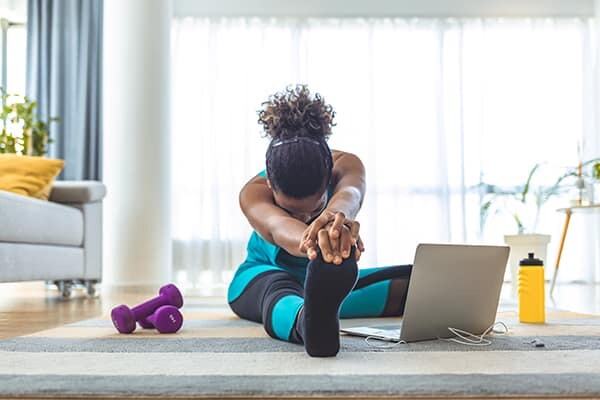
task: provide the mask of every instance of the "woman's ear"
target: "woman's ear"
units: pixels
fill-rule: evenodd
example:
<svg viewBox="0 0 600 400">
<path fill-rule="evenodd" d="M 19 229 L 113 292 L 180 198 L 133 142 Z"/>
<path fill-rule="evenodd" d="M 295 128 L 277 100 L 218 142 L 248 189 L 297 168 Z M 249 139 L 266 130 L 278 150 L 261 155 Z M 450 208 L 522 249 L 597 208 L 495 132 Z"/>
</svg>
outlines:
<svg viewBox="0 0 600 400">
<path fill-rule="evenodd" d="M 267 185 L 270 190 L 272 190 L 272 186 L 270 181 L 268 177 L 267 176 L 266 181 Z"/>
</svg>

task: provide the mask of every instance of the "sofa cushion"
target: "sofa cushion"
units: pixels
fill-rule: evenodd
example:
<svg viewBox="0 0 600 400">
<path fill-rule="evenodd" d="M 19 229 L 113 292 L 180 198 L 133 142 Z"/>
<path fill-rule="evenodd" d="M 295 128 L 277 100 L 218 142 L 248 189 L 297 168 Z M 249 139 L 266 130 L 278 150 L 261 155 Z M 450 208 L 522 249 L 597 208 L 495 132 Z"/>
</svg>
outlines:
<svg viewBox="0 0 600 400">
<path fill-rule="evenodd" d="M 41 280 L 85 279 L 84 257 L 84 248 L 78 247 L 33 244 L 15 243 L 0 243 L 0 282 L 11 282 L 16 281 Z"/>
<path fill-rule="evenodd" d="M 83 216 L 80 210 L 76 208 L 22 196 L 4 191 L 0 191 L 0 242 L 31 243 L 73 246 L 81 246 L 83 241 Z"/>
</svg>

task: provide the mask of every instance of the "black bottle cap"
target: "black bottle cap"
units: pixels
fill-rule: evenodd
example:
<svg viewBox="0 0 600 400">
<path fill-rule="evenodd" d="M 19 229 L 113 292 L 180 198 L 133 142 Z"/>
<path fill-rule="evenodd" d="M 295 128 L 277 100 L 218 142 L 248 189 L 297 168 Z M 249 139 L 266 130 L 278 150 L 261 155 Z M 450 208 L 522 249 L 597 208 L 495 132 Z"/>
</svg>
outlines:
<svg viewBox="0 0 600 400">
<path fill-rule="evenodd" d="M 543 266 L 543 261 L 534 257 L 534 253 L 528 253 L 528 258 L 522 259 L 519 264 L 521 266 Z"/>
</svg>

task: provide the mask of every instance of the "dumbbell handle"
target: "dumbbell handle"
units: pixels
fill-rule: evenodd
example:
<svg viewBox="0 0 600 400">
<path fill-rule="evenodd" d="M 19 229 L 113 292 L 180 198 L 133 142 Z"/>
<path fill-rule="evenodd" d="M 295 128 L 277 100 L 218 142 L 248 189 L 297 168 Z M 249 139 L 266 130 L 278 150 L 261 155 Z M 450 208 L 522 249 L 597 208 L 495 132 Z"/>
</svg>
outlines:
<svg viewBox="0 0 600 400">
<path fill-rule="evenodd" d="M 131 309 L 134 315 L 136 320 L 144 318 L 152 314 L 158 308 L 165 305 L 169 305 L 167 296 L 159 295 L 143 303 L 136 306 Z"/>
</svg>

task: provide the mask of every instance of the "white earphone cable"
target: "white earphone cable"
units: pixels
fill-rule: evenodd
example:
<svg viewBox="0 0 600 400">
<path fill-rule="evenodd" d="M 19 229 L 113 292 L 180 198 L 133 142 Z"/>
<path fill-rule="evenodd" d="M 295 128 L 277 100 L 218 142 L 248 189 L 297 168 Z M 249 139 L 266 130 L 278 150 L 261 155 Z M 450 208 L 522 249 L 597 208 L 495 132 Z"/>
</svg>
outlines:
<svg viewBox="0 0 600 400">
<path fill-rule="evenodd" d="M 500 321 L 496 322 L 489 327 L 480 335 L 476 335 L 472 333 L 458 328 L 448 327 L 449 331 L 457 337 L 451 338 L 437 338 L 440 340 L 448 341 L 464 345 L 471 346 L 488 346 L 492 344 L 491 340 L 485 338 L 490 332 L 503 335 L 509 333 L 509 328 L 504 322 Z M 504 330 L 495 330 L 496 326 L 502 326 Z"/>
<path fill-rule="evenodd" d="M 509 327 L 503 321 L 498 321 L 493 324 L 484 331 L 480 336 L 458 328 L 448 327 L 449 331 L 457 337 L 450 338 L 438 338 L 438 340 L 447 341 L 469 346 L 488 346 L 492 344 L 491 340 L 484 338 L 491 333 L 502 335 L 509 334 Z M 368 336 L 364 339 L 368 346 L 383 349 L 392 348 L 400 344 L 408 344 L 403 340 L 389 344 L 383 345 L 373 343 L 370 339 L 374 339 L 378 341 L 386 341 L 376 336 Z M 501 331 L 495 328 L 500 325 L 503 329 Z"/>
<path fill-rule="evenodd" d="M 375 343 L 369 341 L 369 339 L 374 339 L 378 341 L 390 342 L 374 336 L 368 336 L 364 339 L 367 344 L 368 345 L 372 347 L 379 348 L 383 349 L 392 348 L 400 344 L 407 344 L 406 342 L 402 340 L 384 345 L 377 344 L 373 344 Z"/>
</svg>

